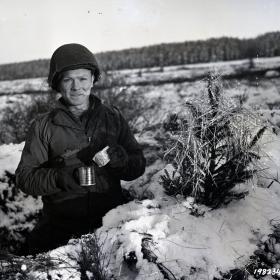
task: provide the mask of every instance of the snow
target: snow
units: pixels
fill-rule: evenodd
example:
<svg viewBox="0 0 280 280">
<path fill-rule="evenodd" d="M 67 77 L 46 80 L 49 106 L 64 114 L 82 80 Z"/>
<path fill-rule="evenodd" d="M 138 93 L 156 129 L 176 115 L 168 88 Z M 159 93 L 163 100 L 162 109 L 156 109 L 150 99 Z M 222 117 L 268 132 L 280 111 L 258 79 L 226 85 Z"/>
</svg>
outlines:
<svg viewBox="0 0 280 280">
<path fill-rule="evenodd" d="M 11 144 L 1 145 L 0 152 L 0 178 L 4 176 L 5 171 L 8 171 L 15 174 L 15 170 L 20 160 L 22 150 L 23 150 L 24 143 L 20 143 L 22 144 Z"/>
<path fill-rule="evenodd" d="M 24 144 L 24 143 L 19 144 L 9 144 L 0 146 L 0 200 L 5 201 L 5 205 L 8 210 L 8 214 L 0 207 L 0 230 L 4 229 L 8 229 L 10 233 L 15 239 L 22 240 L 20 232 L 26 230 L 31 231 L 34 226 L 34 220 L 26 221 L 30 217 L 34 216 L 42 207 L 42 203 L 41 199 L 28 196 L 19 191 L 17 194 L 13 194 L 12 187 L 14 186 L 10 186 L 5 179 L 5 172 L 7 171 L 14 174 L 20 160 L 21 154 Z"/>
<path fill-rule="evenodd" d="M 147 168 L 145 174 L 133 182 L 122 182 L 122 186 L 134 195 L 136 199 L 109 211 L 103 218 L 103 226 L 97 230 L 97 234 L 104 245 L 102 249 L 111 260 L 107 269 L 117 279 L 155 280 L 164 278 L 157 265 L 143 258 L 142 248 L 143 238 L 150 238 L 152 251 L 158 258 L 156 263 L 162 263 L 179 279 L 185 275 L 189 279 L 211 279 L 215 276 L 219 276 L 219 271 L 224 271 L 245 265 L 256 249 L 259 240 L 266 240 L 272 230 L 271 221 L 280 221 L 280 188 L 279 184 L 280 158 L 280 136 L 268 130 L 261 140 L 263 155 L 261 162 L 265 172 L 245 184 L 238 185 L 236 189 L 249 190 L 249 195 L 244 198 L 217 209 L 213 210 L 201 205 L 195 205 L 192 197 L 184 198 L 180 196 L 170 197 L 165 194 L 159 180 L 165 169 L 171 174 L 174 168 L 164 163 L 160 158 Z M 262 117 L 275 125 L 280 124 L 280 112 L 276 105 L 280 102 L 279 87 L 279 80 L 273 78 L 268 80 L 254 81 L 241 80 L 225 82 L 224 89 L 226 95 L 236 98 L 244 94 L 248 97 L 245 103 L 257 110 Z M 152 117 L 150 121 L 156 123 L 162 121 L 167 112 L 175 112 L 181 109 L 181 105 L 186 99 L 196 97 L 205 89 L 206 81 L 201 80 L 193 82 L 173 83 L 141 86 L 147 102 L 162 96 L 159 110 Z M 151 69 L 142 69 L 142 76 L 138 77 L 138 70 L 123 70 L 115 73 L 129 78 L 130 82 L 144 80 L 183 76 L 194 69 L 197 75 L 210 68 L 222 69 L 223 73 L 230 73 L 237 67 L 243 67 L 249 60 L 219 63 L 168 67 Z M 67 245 L 48 252 L 50 259 L 60 259 L 61 263 L 48 271 L 53 279 L 80 279 L 81 275 L 76 261 L 68 255 L 77 256 L 81 246 L 71 239 Z M 0 228 L 7 227 L 16 230 L 32 213 L 36 213 L 42 206 L 41 200 L 26 196 L 20 193 L 16 200 L 8 203 L 11 212 L 7 216 L 0 209 Z M 13 174 L 19 162 L 24 143 L 0 146 L 0 178 L 4 177 L 6 169 Z M 153 130 L 137 134 L 136 139 L 144 145 L 160 148 L 160 144 L 156 139 Z M 255 65 L 260 68 L 280 64 L 280 57 L 271 59 L 255 59 Z M 134 251 L 138 260 L 133 270 L 124 263 L 123 256 Z M 38 279 L 49 279 L 47 272 L 33 271 L 29 274 Z M 0 181 L 0 194 L 9 187 L 7 182 Z M 133 85 L 127 88 L 131 92 L 137 92 L 141 87 Z M 22 86 L 15 82 L 9 85 L 20 91 Z M 194 209 L 198 209 L 202 216 L 195 216 L 191 214 Z M 0 83 L 0 89 L 7 90 L 8 85 Z M 35 225 L 28 222 L 25 226 L 30 229 Z M 40 84 L 40 78 L 33 85 Z M 22 266 L 26 272 L 29 266 Z M 275 108 L 268 104 L 276 104 Z M 87 271 L 89 277 L 91 272 Z"/>
<path fill-rule="evenodd" d="M 159 182 L 159 177 L 162 173 L 162 163 L 158 161 L 148 168 L 148 174 L 153 174 L 151 178 L 143 178 L 134 184 L 134 188 L 142 184 L 145 179 L 149 181 L 149 189 L 153 195 L 153 199 L 136 200 L 120 206 L 107 213 L 103 219 L 103 226 L 97 231 L 101 239 L 105 241 L 105 251 L 110 252 L 112 260 L 109 267 L 110 271 L 119 279 L 164 279 L 154 264 L 148 263 L 143 257 L 141 244 L 144 237 L 151 237 L 153 241 L 153 252 L 158 256 L 158 261 L 166 266 L 179 279 L 183 276 L 195 275 L 196 279 L 211 279 L 215 276 L 219 276 L 219 270 L 224 271 L 245 265 L 253 253 L 257 248 L 257 244 L 260 239 L 265 240 L 271 232 L 271 220 L 280 220 L 279 189 L 279 184 L 273 184 L 269 189 L 260 187 L 258 180 L 237 186 L 241 189 L 248 189 L 250 193 L 245 199 L 233 202 L 226 206 L 212 211 L 204 206 L 195 206 L 206 212 L 203 216 L 197 217 L 189 214 L 194 206 L 192 197 L 186 200 L 181 197 L 172 198 L 165 195 Z M 269 155 L 265 163 L 270 170 L 279 171 L 280 165 L 279 137 L 267 132 L 263 140 L 265 153 Z M 123 256 L 131 251 L 135 252 L 137 257 L 136 272 L 132 273 L 123 262 Z M 61 247 L 60 250 L 69 250 L 68 246 Z M 261 178 L 265 181 L 270 183 L 270 179 Z M 171 172 L 171 165 L 166 167 Z M 195 266 L 197 272 L 192 272 Z M 144 183 L 141 188 L 146 188 Z"/>
<path fill-rule="evenodd" d="M 256 244 L 261 238 L 265 238 L 271 231 L 270 219 L 280 219 L 279 186 L 275 184 L 269 189 L 258 187 L 254 187 L 252 182 L 239 187 L 249 189 L 250 193 L 245 199 L 232 203 L 225 207 L 212 211 L 206 208 L 204 217 L 196 217 L 189 214 L 193 205 L 192 197 L 186 200 L 181 197 L 172 198 L 165 195 L 159 182 L 159 178 L 163 171 L 163 164 L 160 160 L 149 167 L 144 177 L 134 182 L 134 188 L 138 185 L 143 183 L 142 190 L 145 186 L 145 180 L 149 181 L 149 190 L 153 195 L 153 199 L 136 200 L 120 206 L 107 213 L 103 220 L 103 226 L 97 231 L 103 239 L 106 234 L 106 250 L 116 249 L 111 256 L 115 261 L 110 264 L 109 268 L 112 273 L 122 276 L 118 279 L 127 279 L 127 268 L 123 267 L 123 255 L 134 250 L 138 260 L 136 266 L 138 280 L 151 279 L 163 279 L 156 266 L 144 260 L 141 250 L 142 237 L 152 236 L 154 244 L 154 251 L 158 257 L 158 261 L 164 264 L 177 277 L 189 275 L 192 267 L 196 267 L 200 279 L 210 279 L 218 274 L 219 270 L 226 270 L 245 264 L 256 248 Z M 274 175 L 279 171 L 280 163 L 279 138 L 271 134 L 267 133 L 263 140 L 265 152 L 268 156 L 264 162 L 270 169 Z M 4 168 L 14 172 L 13 164 L 17 165 L 23 144 L 17 145 L 1 145 L 1 161 L 10 164 Z M 77 269 L 77 264 L 73 260 L 69 269 L 53 269 L 50 274 L 56 279 L 58 273 L 62 275 L 61 279 L 79 279 L 80 275 Z M 52 258 L 63 258 L 67 262 L 72 262 L 68 257 L 69 252 L 74 252 L 78 248 L 70 244 L 49 252 Z M 10 220 L 24 221 L 24 213 L 23 216 L 12 217 L 1 219 L 1 226 L 8 225 Z M 29 207 L 38 208 L 29 196 L 24 203 L 23 210 Z M 32 272 L 32 275 L 39 279 L 46 279 L 47 273 Z M 165 167 L 171 172 L 172 167 L 169 165 Z M 133 183 L 127 182 L 126 188 Z"/>
<path fill-rule="evenodd" d="M 22 79 L 7 81 L 1 81 L 0 84 L 0 94 L 12 94 L 26 92 L 32 91 L 30 92 L 39 91 L 47 91 L 48 89 L 48 85 L 46 79 L 47 78 L 33 78 L 31 79 Z"/>
<path fill-rule="evenodd" d="M 115 256 L 131 251 L 135 251 L 138 258 L 139 275 L 145 263 L 142 258 L 141 247 L 141 240 L 145 234 L 151 234 L 156 245 L 155 251 L 160 261 L 164 263 L 176 276 L 189 275 L 191 267 L 199 268 L 201 275 L 207 279 L 217 275 L 219 269 L 224 271 L 246 263 L 256 248 L 257 241 L 271 232 L 270 220 L 279 218 L 280 209 L 279 200 L 279 195 L 270 189 L 266 189 L 258 187 L 253 189 L 251 184 L 244 186 L 250 190 L 250 194 L 243 200 L 230 204 L 226 207 L 221 208 L 214 211 L 206 211 L 204 217 L 197 217 L 190 215 L 189 203 L 186 205 L 185 200 L 180 197 L 176 200 L 163 195 L 157 196 L 152 200 L 146 200 L 139 202 L 134 201 L 110 211 L 103 219 L 103 226 L 99 231 L 105 232 L 111 236 L 111 242 L 118 242 L 122 243 Z M 273 157 L 277 158 L 280 154 L 278 150 L 273 150 Z M 156 188 L 156 180 L 152 180 L 153 188 Z M 137 279 L 147 279 L 147 274 Z M 158 183 L 157 188 L 161 188 Z"/>
<path fill-rule="evenodd" d="M 152 74 L 150 73 L 169 72 L 178 72 L 178 70 L 192 70 L 196 71 L 200 69 L 204 69 L 204 71 L 212 69 L 219 69 L 225 71 L 228 69 L 233 69 L 242 66 L 248 66 L 248 58 L 243 60 L 223 61 L 207 63 L 201 63 L 191 64 L 179 65 L 159 67 L 144 68 L 136 69 L 128 69 L 112 71 L 107 71 L 111 74 L 114 74 L 128 76 L 138 75 L 140 70 L 141 74 L 146 73 Z M 272 68 L 279 67 L 280 63 L 280 57 L 262 58 L 259 57 L 254 59 L 253 60 L 256 68 L 262 69 L 266 67 Z"/>
<path fill-rule="evenodd" d="M 225 61 L 206 63 L 201 63 L 181 65 L 135 69 L 129 69 L 109 71 L 107 75 L 115 77 L 118 80 L 124 80 L 126 85 L 131 85 L 136 83 L 156 81 L 166 81 L 178 78 L 189 79 L 200 77 L 206 74 L 210 71 L 218 72 L 227 75 L 235 73 L 240 70 L 244 69 L 248 69 L 249 63 L 248 58 L 243 60 Z M 15 94 L 26 92 L 45 92 L 49 90 L 46 78 L 42 76 L 41 78 L 21 79 L 9 81 L 0 81 L 0 95 Z M 276 68 L 280 66 L 280 57 L 273 57 L 271 58 L 257 58 L 253 59 L 255 69 Z"/>
</svg>

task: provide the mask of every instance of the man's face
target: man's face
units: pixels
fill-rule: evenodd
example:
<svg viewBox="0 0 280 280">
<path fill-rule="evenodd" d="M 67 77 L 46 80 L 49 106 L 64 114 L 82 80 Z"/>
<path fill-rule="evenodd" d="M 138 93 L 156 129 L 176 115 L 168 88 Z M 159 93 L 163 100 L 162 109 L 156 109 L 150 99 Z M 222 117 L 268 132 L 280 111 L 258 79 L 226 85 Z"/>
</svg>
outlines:
<svg viewBox="0 0 280 280">
<path fill-rule="evenodd" d="M 60 81 L 60 92 L 65 101 L 71 106 L 75 106 L 88 104 L 88 100 L 93 84 L 93 76 L 90 70 L 86 69 L 76 69 L 74 70 L 69 70 L 62 73 L 62 77 Z"/>
</svg>

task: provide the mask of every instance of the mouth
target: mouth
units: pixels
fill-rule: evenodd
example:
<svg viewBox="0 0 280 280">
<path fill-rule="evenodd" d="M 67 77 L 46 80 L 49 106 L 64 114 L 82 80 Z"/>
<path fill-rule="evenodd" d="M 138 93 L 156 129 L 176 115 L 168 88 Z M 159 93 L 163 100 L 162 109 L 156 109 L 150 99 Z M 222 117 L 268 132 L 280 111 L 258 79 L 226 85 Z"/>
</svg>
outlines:
<svg viewBox="0 0 280 280">
<path fill-rule="evenodd" d="M 76 97 L 81 97 L 85 95 L 82 93 L 74 93 L 70 95 L 72 96 L 71 97 L 75 98 Z"/>
</svg>

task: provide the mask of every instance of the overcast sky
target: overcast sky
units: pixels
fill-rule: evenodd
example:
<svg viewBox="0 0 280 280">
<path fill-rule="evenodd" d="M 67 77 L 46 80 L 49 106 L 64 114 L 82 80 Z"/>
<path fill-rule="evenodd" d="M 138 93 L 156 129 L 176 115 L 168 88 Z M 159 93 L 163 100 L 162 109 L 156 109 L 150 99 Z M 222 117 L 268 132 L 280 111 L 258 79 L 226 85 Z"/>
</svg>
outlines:
<svg viewBox="0 0 280 280">
<path fill-rule="evenodd" d="M 54 50 L 62 44 L 74 42 L 83 44 L 94 52 L 113 50 L 135 47 L 167 42 L 180 42 L 188 40 L 204 39 L 212 37 L 230 36 L 242 38 L 252 37 L 270 31 L 280 30 L 280 0 L 97 0 L 0 0 L 0 63 L 16 62 L 42 58 L 50 58 Z"/>
</svg>

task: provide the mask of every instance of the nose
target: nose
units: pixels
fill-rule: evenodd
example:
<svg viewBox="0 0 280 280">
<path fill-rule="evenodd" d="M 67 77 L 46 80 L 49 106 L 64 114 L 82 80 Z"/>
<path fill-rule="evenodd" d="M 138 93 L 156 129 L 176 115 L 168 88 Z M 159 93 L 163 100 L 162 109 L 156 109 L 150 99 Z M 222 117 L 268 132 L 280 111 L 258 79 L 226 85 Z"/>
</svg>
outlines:
<svg viewBox="0 0 280 280">
<path fill-rule="evenodd" d="M 79 90 L 80 88 L 80 83 L 78 79 L 73 79 L 72 86 L 72 90 Z"/>
</svg>

